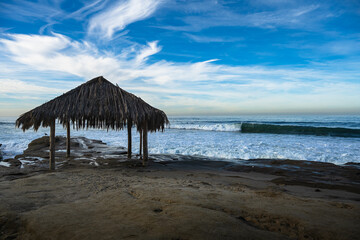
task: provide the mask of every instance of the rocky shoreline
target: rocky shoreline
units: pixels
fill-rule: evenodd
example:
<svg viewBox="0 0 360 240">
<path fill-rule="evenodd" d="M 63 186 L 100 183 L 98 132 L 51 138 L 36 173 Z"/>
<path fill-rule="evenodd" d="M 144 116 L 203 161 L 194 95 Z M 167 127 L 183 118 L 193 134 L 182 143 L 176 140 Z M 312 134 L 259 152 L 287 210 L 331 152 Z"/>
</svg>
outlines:
<svg viewBox="0 0 360 240">
<path fill-rule="evenodd" d="M 65 138 L 56 137 L 57 145 L 56 154 L 57 170 L 53 172 L 48 171 L 48 137 L 43 137 L 32 142 L 24 153 L 6 161 L 10 167 L 0 166 L 0 239 L 175 239 L 357 239 L 360 233 L 360 169 L 357 164 L 337 165 L 326 163 L 303 161 L 260 159 L 227 162 L 222 159 L 213 159 L 201 156 L 165 155 L 151 155 L 148 167 L 142 167 L 138 156 L 134 155 L 132 160 L 127 160 L 127 149 L 108 146 L 100 141 L 81 138 L 72 138 L 72 157 L 65 158 Z"/>
</svg>

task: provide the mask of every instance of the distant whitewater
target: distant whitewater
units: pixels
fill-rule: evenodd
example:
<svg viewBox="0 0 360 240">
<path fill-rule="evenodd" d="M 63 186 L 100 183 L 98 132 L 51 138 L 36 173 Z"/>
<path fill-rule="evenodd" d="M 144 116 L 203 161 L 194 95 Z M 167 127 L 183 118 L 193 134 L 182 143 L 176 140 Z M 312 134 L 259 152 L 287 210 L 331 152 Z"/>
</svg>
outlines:
<svg viewBox="0 0 360 240">
<path fill-rule="evenodd" d="M 349 137 L 353 137 L 360 138 L 360 129 L 347 128 L 335 127 L 319 127 L 311 126 L 289 125 L 280 125 L 272 124 L 258 123 L 240 122 L 242 123 L 212 124 L 206 124 L 202 125 L 198 124 L 191 124 L 175 125 L 171 127 L 175 129 L 190 130 L 196 130 L 219 131 L 239 131 L 243 133 L 261 133 L 284 134 L 292 134 L 307 135 L 326 136 Z"/>
<path fill-rule="evenodd" d="M 211 117 L 170 117 L 171 126 L 162 133 L 149 133 L 149 153 L 161 153 L 195 155 L 201 155 L 219 158 L 225 158 L 229 160 L 262 158 L 304 160 L 327 162 L 342 164 L 349 162 L 360 162 L 360 115 L 315 116 L 311 115 L 298 116 L 268 115 L 267 116 Z M 37 132 L 29 131 L 24 133 L 14 127 L 15 118 L 0 118 L 0 137 L 1 149 L 5 158 L 9 158 L 22 152 L 30 141 L 47 133 L 50 129 L 41 129 Z M 127 146 L 127 135 L 125 131 L 106 131 L 89 129 L 91 130 L 72 131 L 73 136 L 84 136 L 89 138 L 101 140 L 110 145 L 117 146 Z M 138 151 L 138 134 L 133 128 L 133 140 L 134 152 Z M 58 125 L 55 134 L 65 136 L 66 134 L 62 126 Z"/>
</svg>

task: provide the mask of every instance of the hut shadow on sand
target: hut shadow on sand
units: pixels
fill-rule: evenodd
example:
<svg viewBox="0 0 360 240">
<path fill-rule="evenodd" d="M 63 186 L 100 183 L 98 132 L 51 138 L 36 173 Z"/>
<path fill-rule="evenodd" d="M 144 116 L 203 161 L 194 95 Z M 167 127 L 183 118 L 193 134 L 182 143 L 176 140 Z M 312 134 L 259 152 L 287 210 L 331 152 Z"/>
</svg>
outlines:
<svg viewBox="0 0 360 240">
<path fill-rule="evenodd" d="M 148 132 L 163 131 L 166 125 L 169 124 L 168 118 L 164 112 L 151 106 L 140 98 L 122 89 L 117 84 L 116 86 L 101 76 L 89 81 L 23 114 L 16 120 L 15 125 L 25 131 L 32 127 L 36 131 L 41 127 L 50 127 L 50 140 L 49 169 L 55 170 L 55 124 L 56 118 L 67 130 L 67 152 L 66 156 L 70 157 L 70 126 L 72 123 L 73 129 L 92 128 L 122 130 L 126 125 L 128 136 L 128 159 L 131 159 L 131 129 L 134 125 L 140 134 L 140 156 L 143 151 L 143 165 L 146 165 L 148 158 L 148 143 L 147 136 Z"/>
</svg>

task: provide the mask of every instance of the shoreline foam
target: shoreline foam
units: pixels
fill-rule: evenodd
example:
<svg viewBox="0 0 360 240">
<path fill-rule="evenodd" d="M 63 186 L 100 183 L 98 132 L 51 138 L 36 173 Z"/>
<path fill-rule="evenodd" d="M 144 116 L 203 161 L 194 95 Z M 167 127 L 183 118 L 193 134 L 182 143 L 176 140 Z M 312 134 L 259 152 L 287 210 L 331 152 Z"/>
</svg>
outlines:
<svg viewBox="0 0 360 240">
<path fill-rule="evenodd" d="M 360 116 L 285 116 L 275 115 L 273 116 L 242 116 L 228 117 L 224 116 L 214 117 L 191 117 L 185 118 L 179 117 L 171 118 L 171 128 L 163 132 L 149 134 L 149 154 L 165 154 L 202 155 L 210 157 L 217 157 L 227 159 L 253 159 L 258 158 L 281 159 L 303 160 L 329 162 L 340 165 L 349 162 L 360 162 L 360 138 L 338 137 L 328 137 L 328 130 L 339 129 L 360 129 Z M 1 149 L 4 154 L 4 158 L 12 158 L 18 154 L 22 154 L 30 142 L 49 133 L 49 129 L 43 128 L 36 132 L 28 131 L 24 133 L 19 129 L 15 129 L 13 125 L 5 119 L 6 124 L 1 124 L 5 120 L 0 117 L 0 141 L 3 145 Z M 295 131 L 302 131 L 310 127 L 327 127 L 324 136 L 308 135 L 275 134 L 267 133 L 240 133 L 240 122 L 257 124 L 255 129 L 263 128 L 260 124 L 271 124 L 282 129 L 291 125 L 301 127 Z M 111 146 L 125 146 L 127 142 L 127 135 L 125 131 L 110 131 L 94 129 L 72 131 L 72 137 L 83 136 L 94 139 L 99 139 Z M 133 140 L 133 150 L 137 153 L 139 146 L 139 134 L 134 127 L 132 132 Z M 221 130 L 232 129 L 236 131 L 217 131 L 181 130 L 176 128 L 192 128 Z M 61 125 L 57 125 L 55 134 L 66 136 L 66 131 Z"/>
</svg>

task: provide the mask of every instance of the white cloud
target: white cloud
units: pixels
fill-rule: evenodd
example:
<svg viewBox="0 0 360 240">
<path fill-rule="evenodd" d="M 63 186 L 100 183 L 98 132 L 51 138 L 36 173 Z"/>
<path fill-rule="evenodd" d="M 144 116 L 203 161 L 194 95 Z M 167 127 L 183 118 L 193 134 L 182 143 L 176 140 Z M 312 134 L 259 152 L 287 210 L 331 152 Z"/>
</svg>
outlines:
<svg viewBox="0 0 360 240">
<path fill-rule="evenodd" d="M 358 81 L 360 74 L 356 64 L 349 65 L 338 63 L 323 64 L 319 66 L 314 65 L 307 68 L 258 66 L 231 66 L 222 64 L 218 59 L 192 63 L 177 63 L 163 60 L 157 61 L 146 61 L 154 54 L 158 53 L 161 49 L 157 42 L 151 42 L 144 46 L 135 45 L 125 50 L 119 55 L 108 52 L 102 52 L 89 43 L 75 41 L 57 33 L 51 36 L 27 35 L 7 35 L 7 39 L 0 39 L 1 50 L 9 56 L 12 61 L 27 67 L 39 73 L 48 72 L 48 80 L 52 79 L 60 73 L 75 75 L 86 80 L 102 75 L 127 90 L 131 90 L 152 104 L 167 111 L 173 112 L 180 111 L 189 111 L 199 106 L 204 109 L 208 106 L 208 110 L 223 112 L 263 112 L 267 109 L 285 110 L 290 108 L 299 109 L 327 109 L 345 107 L 360 108 L 360 85 Z M 20 94 L 27 91 L 32 91 L 37 94 L 66 92 L 62 90 L 50 88 L 44 83 L 35 83 L 20 76 L 20 80 L 8 79 L 1 80 L 2 94 Z M 75 84 L 66 84 L 67 91 L 73 88 Z M 20 67 L 5 70 L 19 72 Z"/>
<path fill-rule="evenodd" d="M 235 42 L 242 41 L 245 39 L 242 37 L 227 37 L 219 36 L 221 37 L 203 36 L 197 35 L 186 33 L 185 32 L 185 36 L 189 37 L 191 39 L 196 42 L 203 43 L 209 43 L 216 42 L 220 43 L 229 42 Z"/>
<path fill-rule="evenodd" d="M 360 51 L 360 39 L 352 39 L 350 40 L 340 40 L 328 42 L 322 46 L 320 48 L 321 51 L 325 53 L 336 55 L 357 55 Z"/>
<path fill-rule="evenodd" d="M 129 0 L 107 1 L 98 0 L 86 1 L 78 9 L 68 12 L 62 7 L 62 1 L 42 1 L 16 0 L 14 3 L 0 2 L 0 13 L 7 16 L 7 18 L 25 22 L 32 22 L 39 20 L 46 23 L 38 30 L 42 35 L 48 27 L 51 31 L 51 27 L 55 24 L 59 24 L 65 19 L 74 19 L 87 22 L 89 15 L 93 14 L 88 24 L 88 34 L 94 34 L 97 36 L 102 35 L 106 38 L 110 39 L 115 32 L 123 30 L 128 25 L 134 22 L 146 19 L 154 13 L 165 0 Z"/>
<path fill-rule="evenodd" d="M 184 25 L 171 25 L 159 26 L 159 28 L 180 31 L 188 31 L 197 32 L 207 28 L 223 26 L 240 26 L 262 28 L 280 28 L 303 29 L 317 29 L 320 22 L 325 19 L 334 16 L 328 12 L 328 9 L 323 9 L 320 4 L 306 4 L 302 3 L 286 4 L 268 4 L 267 6 L 258 8 L 252 8 L 247 11 L 243 11 L 231 7 L 231 3 L 221 3 L 217 1 L 209 1 L 205 4 L 195 4 L 186 2 L 179 2 L 171 7 L 177 11 L 179 7 L 189 14 L 181 19 L 184 23 Z M 276 6 L 275 8 L 271 7 L 269 9 L 269 5 Z M 249 4 L 254 4 L 251 0 Z M 200 12 L 203 14 L 198 14 Z"/>
<path fill-rule="evenodd" d="M 161 51 L 161 47 L 158 46 L 158 41 L 152 41 L 154 42 L 149 42 L 147 46 L 140 50 L 141 51 L 137 54 L 136 59 L 137 64 L 140 64 L 147 60 L 148 57 L 157 53 Z"/>
<path fill-rule="evenodd" d="M 0 84 L 1 86 L 0 90 L 0 94 L 12 93 L 21 94 L 51 94 L 62 93 L 65 91 L 64 90 L 56 88 L 45 87 L 43 86 L 39 86 L 25 82 L 20 80 L 12 79 L 0 79 Z"/>
<path fill-rule="evenodd" d="M 13 34 L 7 36 L 11 39 L 1 39 L 0 41 L 3 45 L 5 51 L 11 54 L 11 58 L 15 61 L 32 67 L 39 70 L 48 70 L 64 72 L 83 77 L 90 77 L 95 76 L 104 71 L 108 72 L 115 68 L 117 64 L 116 59 L 109 57 L 105 55 L 99 56 L 96 54 L 97 50 L 90 44 L 86 42 L 81 42 L 73 41 L 60 34 L 55 34 L 51 36 Z"/>
<path fill-rule="evenodd" d="M 72 42 L 68 38 L 60 34 L 54 34 L 54 36 L 33 35 L 19 34 L 9 34 L 8 36 L 13 39 L 1 39 L 1 41 L 5 46 L 9 52 L 11 52 L 13 56 L 19 56 L 24 55 L 20 58 L 26 58 L 27 56 L 32 57 L 36 56 L 36 57 L 40 56 L 49 57 L 49 54 L 52 54 L 67 47 Z M 32 61 L 32 58 L 27 60 Z"/>
<path fill-rule="evenodd" d="M 7 15 L 10 18 L 21 21 L 25 21 L 30 22 L 36 19 L 42 19 L 46 21 L 51 21 L 51 19 L 56 17 L 65 15 L 64 11 L 60 9 L 59 4 L 52 3 L 43 1 L 35 1 L 37 2 L 22 0 L 12 1 L 15 3 L 10 3 L 10 1 L 4 1 L 0 3 L 1 14 Z"/>
<path fill-rule="evenodd" d="M 66 18 L 72 18 L 82 20 L 87 16 L 92 13 L 96 12 L 104 8 L 106 1 L 98 0 L 94 0 L 94 1 L 89 3 L 87 0 L 86 5 L 66 16 Z"/>
<path fill-rule="evenodd" d="M 134 22 L 139 21 L 145 19 L 149 17 L 155 12 L 162 2 L 161 0 L 129 0 L 127 1 L 119 1 L 106 9 L 97 14 L 90 19 L 89 26 L 88 30 L 90 34 L 103 35 L 109 39 L 112 37 L 115 32 L 123 30 L 126 26 Z"/>
</svg>

